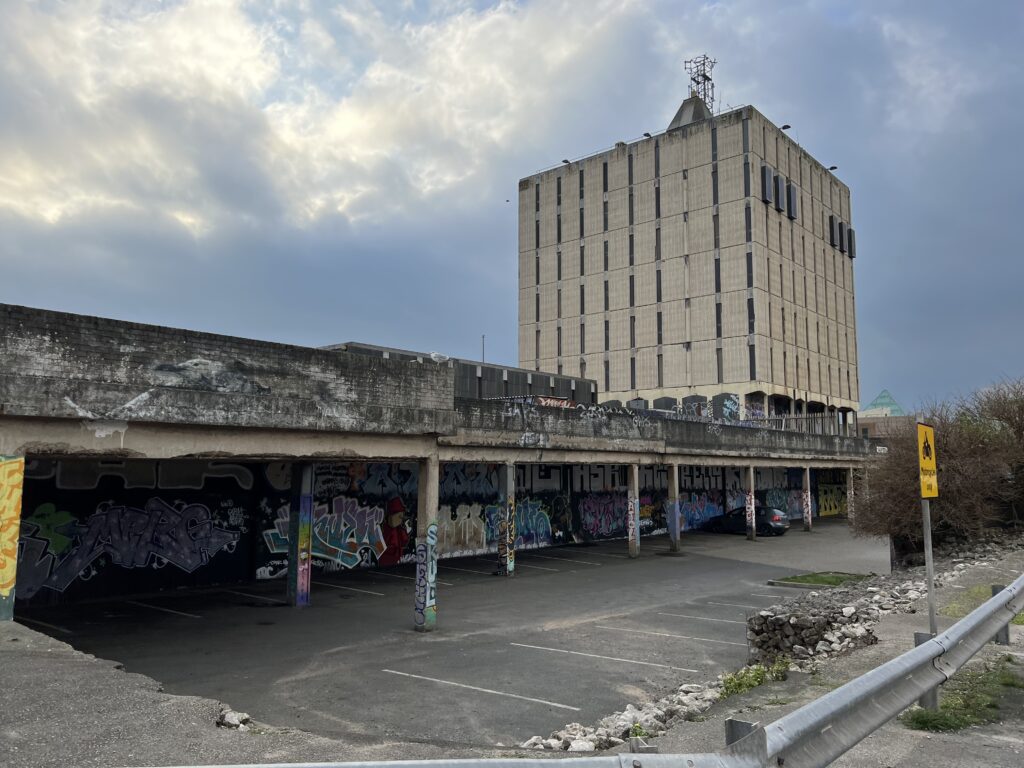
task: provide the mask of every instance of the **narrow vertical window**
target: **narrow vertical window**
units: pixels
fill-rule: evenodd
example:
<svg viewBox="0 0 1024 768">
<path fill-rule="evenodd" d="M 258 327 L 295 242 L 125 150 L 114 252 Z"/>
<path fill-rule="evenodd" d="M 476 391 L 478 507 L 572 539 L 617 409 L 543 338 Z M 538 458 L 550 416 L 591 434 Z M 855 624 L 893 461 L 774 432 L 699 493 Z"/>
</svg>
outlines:
<svg viewBox="0 0 1024 768">
<path fill-rule="evenodd" d="M 660 388 L 664 386 L 663 373 L 663 358 L 662 354 L 657 354 L 657 387 Z"/>
<path fill-rule="evenodd" d="M 716 258 L 714 261 L 714 281 L 715 293 L 721 293 L 721 260 Z"/>
<path fill-rule="evenodd" d="M 585 315 L 585 286 L 581 285 L 580 287 L 579 302 L 580 309 L 579 314 L 581 315 Z"/>
<path fill-rule="evenodd" d="M 634 225 L 634 195 L 631 189 L 628 196 L 628 221 L 629 225 Z"/>
<path fill-rule="evenodd" d="M 581 207 L 579 210 L 579 237 L 581 240 L 584 236 L 584 209 Z"/>
<path fill-rule="evenodd" d="M 579 251 L 579 272 L 580 276 L 584 276 L 585 272 L 585 246 L 581 244 Z"/>
<path fill-rule="evenodd" d="M 604 280 L 604 310 L 607 311 L 609 310 L 609 284 L 608 280 Z"/>
<path fill-rule="evenodd" d="M 556 206 L 560 207 L 562 202 L 562 177 L 560 176 L 556 178 Z M 538 211 L 539 209 L 539 200 L 538 202 Z"/>
<path fill-rule="evenodd" d="M 756 351 L 755 346 L 752 344 L 748 346 L 749 356 L 749 377 L 751 381 L 755 381 L 757 377 L 756 362 Z"/>
<path fill-rule="evenodd" d="M 535 321 L 538 322 L 540 321 L 540 303 L 541 297 L 539 292 L 535 294 Z"/>
<path fill-rule="evenodd" d="M 541 337 L 541 332 L 539 329 L 535 331 L 535 359 L 538 360 L 540 359 Z"/>
<path fill-rule="evenodd" d="M 602 219 L 603 231 L 607 232 L 609 225 L 609 204 L 606 199 L 603 203 L 603 212 L 602 210 L 603 217 Z"/>
<path fill-rule="evenodd" d="M 628 184 L 631 185 L 634 183 L 633 164 L 633 155 L 630 153 L 628 156 Z"/>
<path fill-rule="evenodd" d="M 720 348 L 716 348 L 716 360 L 717 382 L 720 384 L 724 382 L 723 350 Z"/>
<path fill-rule="evenodd" d="M 636 390 L 636 361 L 635 357 L 630 357 L 630 390 Z"/>
<path fill-rule="evenodd" d="M 581 168 L 578 175 L 579 177 L 579 199 L 582 200 L 584 199 L 584 172 Z"/>
<path fill-rule="evenodd" d="M 755 303 L 753 298 L 748 298 L 747 301 L 748 325 L 748 334 L 755 334 Z"/>
<path fill-rule="evenodd" d="M 610 324 L 608 320 L 604 320 L 604 351 L 609 351 L 610 347 Z"/>
<path fill-rule="evenodd" d="M 539 183 L 535 183 L 535 212 L 540 212 L 540 187 Z M 557 182 L 560 190 L 560 176 Z"/>
<path fill-rule="evenodd" d="M 749 118 L 742 119 L 742 144 L 743 152 L 745 153 L 750 151 L 749 122 Z"/>
<path fill-rule="evenodd" d="M 556 295 L 556 317 L 561 319 L 562 313 L 562 290 L 557 288 Z"/>
<path fill-rule="evenodd" d="M 662 273 L 659 268 L 656 272 L 656 301 L 661 303 L 662 299 Z"/>
<path fill-rule="evenodd" d="M 556 215 L 556 243 L 561 243 L 562 239 L 562 218 L 560 213 Z"/>
<path fill-rule="evenodd" d="M 661 245 L 661 228 L 657 227 L 655 230 L 655 261 L 660 261 L 662 256 Z"/>
<path fill-rule="evenodd" d="M 748 243 L 752 242 L 752 213 L 749 204 L 745 208 L 745 241 Z"/>
<path fill-rule="evenodd" d="M 660 145 L 658 140 L 655 140 L 654 147 L 654 171 L 655 177 L 660 177 Z"/>
<path fill-rule="evenodd" d="M 603 368 L 604 366 L 604 388 L 606 392 L 610 391 L 610 369 L 608 361 L 604 361 Z"/>
<path fill-rule="evenodd" d="M 634 265 L 634 236 L 632 233 L 628 235 L 628 249 L 629 265 L 632 266 Z"/>
<path fill-rule="evenodd" d="M 656 186 L 654 189 L 655 195 L 655 218 L 660 220 L 661 214 L 661 203 L 660 186 Z"/>
<path fill-rule="evenodd" d="M 718 214 L 713 214 L 713 244 L 716 249 L 720 247 L 719 217 Z"/>
<path fill-rule="evenodd" d="M 636 320 L 635 316 L 630 316 L 630 325 L 629 323 L 630 331 L 630 347 L 635 349 L 636 345 Z"/>
<path fill-rule="evenodd" d="M 556 336 L 557 356 L 561 358 L 562 352 L 562 330 L 560 326 L 556 330 Z"/>
<path fill-rule="evenodd" d="M 632 307 L 635 305 L 635 285 L 634 276 L 630 274 L 629 279 L 629 306 Z"/>
<path fill-rule="evenodd" d="M 712 161 L 717 160 L 718 152 L 717 131 L 717 127 L 712 126 L 711 131 L 711 157 Z"/>
<path fill-rule="evenodd" d="M 663 343 L 663 317 L 662 312 L 658 311 L 656 315 L 656 332 L 657 344 L 660 345 Z"/>
<path fill-rule="evenodd" d="M 746 252 L 746 273 L 747 279 L 746 284 L 748 288 L 752 288 L 754 286 L 753 263 L 753 257 L 752 252 Z"/>
<path fill-rule="evenodd" d="M 715 307 L 715 316 L 716 338 L 722 338 L 722 305 L 720 302 L 716 302 Z"/>
<path fill-rule="evenodd" d="M 540 248 L 540 222 L 538 219 L 535 223 L 535 248 L 538 249 Z"/>
<path fill-rule="evenodd" d="M 608 192 L 609 188 L 608 179 L 608 162 L 604 161 L 602 165 L 602 174 L 603 192 Z"/>
<path fill-rule="evenodd" d="M 719 196 L 718 173 L 717 168 L 713 168 L 711 175 L 712 179 L 712 201 L 713 205 L 719 205 Z"/>
<path fill-rule="evenodd" d="M 540 283 L 540 259 L 539 255 L 535 255 L 535 282 L 538 286 Z"/>
<path fill-rule="evenodd" d="M 560 281 L 562 278 L 562 255 L 561 251 L 556 251 L 556 279 Z"/>
<path fill-rule="evenodd" d="M 581 355 L 586 353 L 585 328 L 585 324 L 581 322 L 580 327 L 580 351 Z M 581 363 L 581 365 L 585 365 L 585 363 Z"/>
<path fill-rule="evenodd" d="M 750 165 L 749 160 L 745 160 L 743 168 L 744 188 L 744 196 L 749 197 L 751 193 L 750 184 Z"/>
<path fill-rule="evenodd" d="M 608 240 L 603 240 L 603 269 L 606 273 L 609 269 L 609 244 Z"/>
</svg>

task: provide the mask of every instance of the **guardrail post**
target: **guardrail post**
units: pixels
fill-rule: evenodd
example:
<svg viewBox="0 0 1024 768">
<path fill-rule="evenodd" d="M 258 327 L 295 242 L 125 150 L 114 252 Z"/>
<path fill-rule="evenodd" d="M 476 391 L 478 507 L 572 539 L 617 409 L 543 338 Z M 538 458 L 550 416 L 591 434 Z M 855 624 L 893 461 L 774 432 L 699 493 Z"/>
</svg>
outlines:
<svg viewBox="0 0 1024 768">
<path fill-rule="evenodd" d="M 925 709 L 934 710 L 938 710 L 939 706 L 938 686 L 924 693 L 918 701 L 919 706 Z M 930 633 L 924 632 L 914 632 L 915 647 L 919 646 L 931 640 L 934 636 Z"/>
<path fill-rule="evenodd" d="M 725 738 L 727 747 L 737 742 L 756 730 L 759 726 L 759 723 L 730 718 L 726 718 L 725 723 Z"/>
<path fill-rule="evenodd" d="M 1006 623 L 997 633 L 994 639 L 995 643 L 1001 645 L 1010 645 L 1009 627 L 1009 623 Z M 993 598 L 994 597 L 1005 589 L 1005 585 L 992 585 L 991 589 Z"/>
</svg>

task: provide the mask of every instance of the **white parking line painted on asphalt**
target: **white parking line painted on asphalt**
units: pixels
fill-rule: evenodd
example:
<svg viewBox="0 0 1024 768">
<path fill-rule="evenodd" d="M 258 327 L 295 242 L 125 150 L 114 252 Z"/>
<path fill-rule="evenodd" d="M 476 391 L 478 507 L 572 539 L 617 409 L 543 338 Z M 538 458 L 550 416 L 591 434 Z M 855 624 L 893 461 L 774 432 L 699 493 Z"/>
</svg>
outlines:
<svg viewBox="0 0 1024 768">
<path fill-rule="evenodd" d="M 712 605 L 743 608 L 750 609 L 762 609 L 764 606 L 759 606 L 744 604 L 736 604 L 719 602 L 709 601 L 708 600 L 707 604 Z"/>
<path fill-rule="evenodd" d="M 271 598 L 255 594 L 232 590 L 219 590 L 222 592 L 241 596 L 261 600 L 272 603 L 283 605 L 287 602 L 276 598 Z"/>
<path fill-rule="evenodd" d="M 588 551 L 587 554 L 589 556 L 598 556 L 618 558 L 628 558 L 628 554 L 609 553 L 592 551 Z"/>
<path fill-rule="evenodd" d="M 751 596 L 770 598 L 788 599 L 796 596 L 794 595 L 777 595 L 771 594 L 751 593 Z"/>
<path fill-rule="evenodd" d="M 707 617 L 680 614 L 663 612 L 659 612 L 657 615 L 709 621 L 715 622 L 739 624 L 747 624 L 743 621 L 720 619 Z"/>
<path fill-rule="evenodd" d="M 60 626 L 34 619 L 19 616 L 15 619 L 17 622 L 35 624 L 41 626 L 69 635 L 74 635 L 72 631 Z"/>
<path fill-rule="evenodd" d="M 379 575 L 389 577 L 415 581 L 415 577 L 382 571 L 372 570 L 371 575 L 375 576 Z M 435 583 L 447 586 L 454 586 L 453 583 L 439 580 Z"/>
<path fill-rule="evenodd" d="M 595 625 L 596 628 L 631 633 L 691 640 L 724 644 L 746 647 L 746 643 L 742 643 L 690 636 L 686 636 L 675 634 L 615 627 L 599 625 Z"/>
<path fill-rule="evenodd" d="M 567 710 L 579 712 L 579 708 L 536 698 L 474 686 L 456 682 L 386 669 L 382 669 L 382 672 L 422 680 L 463 688 L 480 692 L 528 701 Z"/>
<path fill-rule="evenodd" d="M 547 555 L 540 555 L 530 551 L 527 556 L 534 558 L 563 561 L 596 566 L 600 566 L 601 563 L 565 557 L 559 557 Z M 524 552 L 519 555 L 528 554 Z"/>
<path fill-rule="evenodd" d="M 201 619 L 202 617 L 198 615 L 166 608 L 141 602 L 130 600 L 126 600 L 122 601 L 127 604 L 150 609 L 176 615 L 196 619 Z"/>
<path fill-rule="evenodd" d="M 383 593 L 344 586 L 327 582 L 313 581 L 312 584 L 331 588 L 378 596 L 387 596 Z"/>
<path fill-rule="evenodd" d="M 673 666 L 664 664 L 612 657 L 562 649 L 515 643 L 513 642 L 509 644 L 516 647 L 540 650 L 574 655 L 605 660 L 663 668 L 694 673 L 698 672 L 698 670 Z"/>
<path fill-rule="evenodd" d="M 560 572 L 559 569 L 541 566 L 527 564 L 517 560 L 516 565 L 517 568 L 521 567 L 541 570 L 551 572 Z"/>
<path fill-rule="evenodd" d="M 477 570 L 454 567 L 452 566 L 438 564 L 438 569 L 443 568 L 447 570 L 463 572 L 472 573 L 483 575 L 494 575 L 493 572 L 489 572 Z"/>
</svg>

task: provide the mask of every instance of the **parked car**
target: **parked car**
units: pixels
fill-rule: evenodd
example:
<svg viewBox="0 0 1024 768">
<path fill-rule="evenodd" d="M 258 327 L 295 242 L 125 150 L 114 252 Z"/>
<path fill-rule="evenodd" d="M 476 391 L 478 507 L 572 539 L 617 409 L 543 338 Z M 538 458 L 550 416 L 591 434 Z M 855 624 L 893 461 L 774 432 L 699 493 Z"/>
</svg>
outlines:
<svg viewBox="0 0 1024 768">
<path fill-rule="evenodd" d="M 757 504 L 755 508 L 756 531 L 758 536 L 775 535 L 784 535 L 790 527 L 790 521 L 785 511 Z M 746 534 L 746 507 L 739 507 L 709 520 L 704 526 L 704 530 L 714 532 Z"/>
</svg>

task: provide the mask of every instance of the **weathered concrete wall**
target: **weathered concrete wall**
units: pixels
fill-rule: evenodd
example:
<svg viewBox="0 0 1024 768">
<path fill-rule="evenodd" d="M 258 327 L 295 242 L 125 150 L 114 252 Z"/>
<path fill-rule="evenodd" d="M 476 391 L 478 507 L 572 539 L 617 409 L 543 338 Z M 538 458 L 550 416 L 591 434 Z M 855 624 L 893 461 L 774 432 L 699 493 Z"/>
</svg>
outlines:
<svg viewBox="0 0 1024 768">
<path fill-rule="evenodd" d="M 454 387 L 452 369 L 445 364 L 426 365 L 372 358 L 339 351 L 328 351 L 0 304 L 0 415 L 78 419 L 94 423 L 99 430 L 116 430 L 121 423 L 138 422 L 401 434 L 446 433 L 452 431 Z"/>
<path fill-rule="evenodd" d="M 458 434 L 444 443 L 528 448 L 542 450 L 573 450 L 656 453 L 660 454 L 746 457 L 752 459 L 814 456 L 823 458 L 861 460 L 874 453 L 874 446 L 866 439 L 828 435 L 814 435 L 673 419 L 650 412 L 633 412 L 596 406 L 569 408 L 546 407 L 528 404 L 457 400 L 455 405 Z"/>
</svg>

